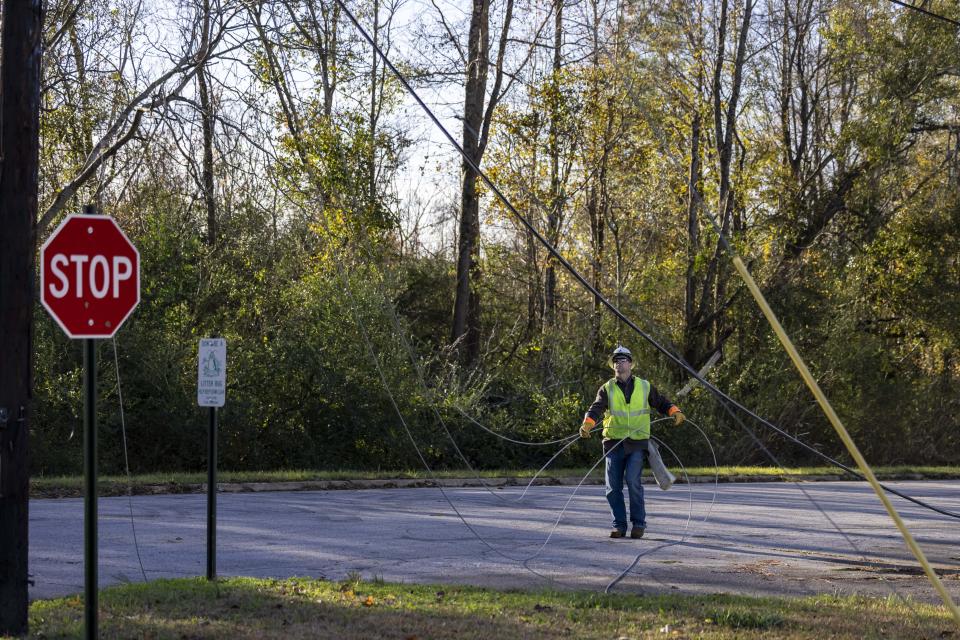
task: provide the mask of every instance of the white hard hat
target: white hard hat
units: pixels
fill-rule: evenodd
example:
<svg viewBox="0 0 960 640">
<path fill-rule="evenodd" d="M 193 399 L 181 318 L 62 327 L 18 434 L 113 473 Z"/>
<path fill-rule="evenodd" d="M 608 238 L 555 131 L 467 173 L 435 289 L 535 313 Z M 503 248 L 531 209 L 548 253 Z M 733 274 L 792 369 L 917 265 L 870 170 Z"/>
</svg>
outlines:
<svg viewBox="0 0 960 640">
<path fill-rule="evenodd" d="M 619 344 L 613 351 L 610 357 L 610 362 L 612 363 L 616 361 L 624 358 L 630 360 L 632 363 L 632 355 L 629 349 Z"/>
</svg>

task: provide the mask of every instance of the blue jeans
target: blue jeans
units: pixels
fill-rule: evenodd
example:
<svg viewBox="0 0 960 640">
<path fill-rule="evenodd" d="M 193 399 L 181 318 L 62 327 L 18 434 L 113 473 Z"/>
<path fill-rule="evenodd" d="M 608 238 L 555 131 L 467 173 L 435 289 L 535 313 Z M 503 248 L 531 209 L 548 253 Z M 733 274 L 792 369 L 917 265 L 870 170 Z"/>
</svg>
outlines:
<svg viewBox="0 0 960 640">
<path fill-rule="evenodd" d="M 630 520 L 633 527 L 646 528 L 644 494 L 641 478 L 646 456 L 646 451 L 638 449 L 630 453 L 625 452 L 622 443 L 608 452 L 605 456 L 606 497 L 612 513 L 614 528 L 625 531 L 627 527 L 627 516 L 624 503 L 623 490 L 624 478 L 628 488 L 630 507 Z"/>
</svg>

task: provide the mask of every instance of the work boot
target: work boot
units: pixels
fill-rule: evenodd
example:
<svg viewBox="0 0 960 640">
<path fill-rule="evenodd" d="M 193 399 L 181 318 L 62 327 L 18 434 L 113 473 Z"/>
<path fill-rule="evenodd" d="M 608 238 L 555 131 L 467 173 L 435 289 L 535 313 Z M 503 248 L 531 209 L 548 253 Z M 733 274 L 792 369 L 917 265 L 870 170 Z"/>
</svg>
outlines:
<svg viewBox="0 0 960 640">
<path fill-rule="evenodd" d="M 634 527 L 631 531 L 630 537 L 633 539 L 638 539 L 643 537 L 645 530 L 643 527 Z"/>
<path fill-rule="evenodd" d="M 626 531 L 622 529 L 613 529 L 610 533 L 610 538 L 622 538 L 626 536 Z"/>
</svg>

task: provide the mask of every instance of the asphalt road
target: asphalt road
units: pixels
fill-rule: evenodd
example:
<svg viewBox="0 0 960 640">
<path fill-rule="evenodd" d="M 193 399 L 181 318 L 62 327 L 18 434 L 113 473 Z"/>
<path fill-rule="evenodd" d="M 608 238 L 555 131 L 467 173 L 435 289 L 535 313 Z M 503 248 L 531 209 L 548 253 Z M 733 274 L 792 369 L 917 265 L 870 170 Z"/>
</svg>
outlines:
<svg viewBox="0 0 960 640">
<path fill-rule="evenodd" d="M 760 595 L 865 594 L 884 596 L 894 593 L 930 602 L 941 602 L 876 497 L 866 484 L 843 482 L 679 485 L 664 493 L 653 485 L 647 487 L 648 532 L 642 540 L 608 539 L 609 516 L 602 486 L 533 487 L 521 500 L 522 487 L 445 489 L 447 500 L 439 488 L 219 494 L 218 567 L 219 576 L 291 577 L 306 576 L 339 580 L 352 573 L 390 581 L 466 583 L 502 587 L 541 587 L 601 590 L 641 556 L 616 589 L 642 593 L 736 593 Z M 100 586 L 158 578 L 206 575 L 205 495 L 160 495 L 100 499 Z M 83 504 L 81 499 L 40 499 L 30 503 L 30 547 L 31 599 L 48 598 L 83 592 Z M 895 504 L 955 600 L 960 600 L 960 522 L 895 498 Z M 960 481 L 889 483 L 903 492 L 960 513 Z M 455 514 L 450 502 L 459 510 L 469 527 Z"/>
</svg>

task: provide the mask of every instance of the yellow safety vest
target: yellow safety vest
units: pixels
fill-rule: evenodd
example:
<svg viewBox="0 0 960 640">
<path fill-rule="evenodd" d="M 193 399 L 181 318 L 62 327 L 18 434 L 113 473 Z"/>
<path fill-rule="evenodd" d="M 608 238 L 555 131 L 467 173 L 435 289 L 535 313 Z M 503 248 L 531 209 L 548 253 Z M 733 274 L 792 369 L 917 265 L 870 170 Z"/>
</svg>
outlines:
<svg viewBox="0 0 960 640">
<path fill-rule="evenodd" d="M 608 407 L 603 422 L 603 434 L 604 438 L 617 439 L 629 438 L 636 440 L 650 439 L 650 409 L 648 403 L 650 385 L 648 381 L 636 378 L 630 403 L 627 403 L 623 392 L 616 383 L 616 378 L 612 378 L 605 384 L 607 393 Z"/>
</svg>

